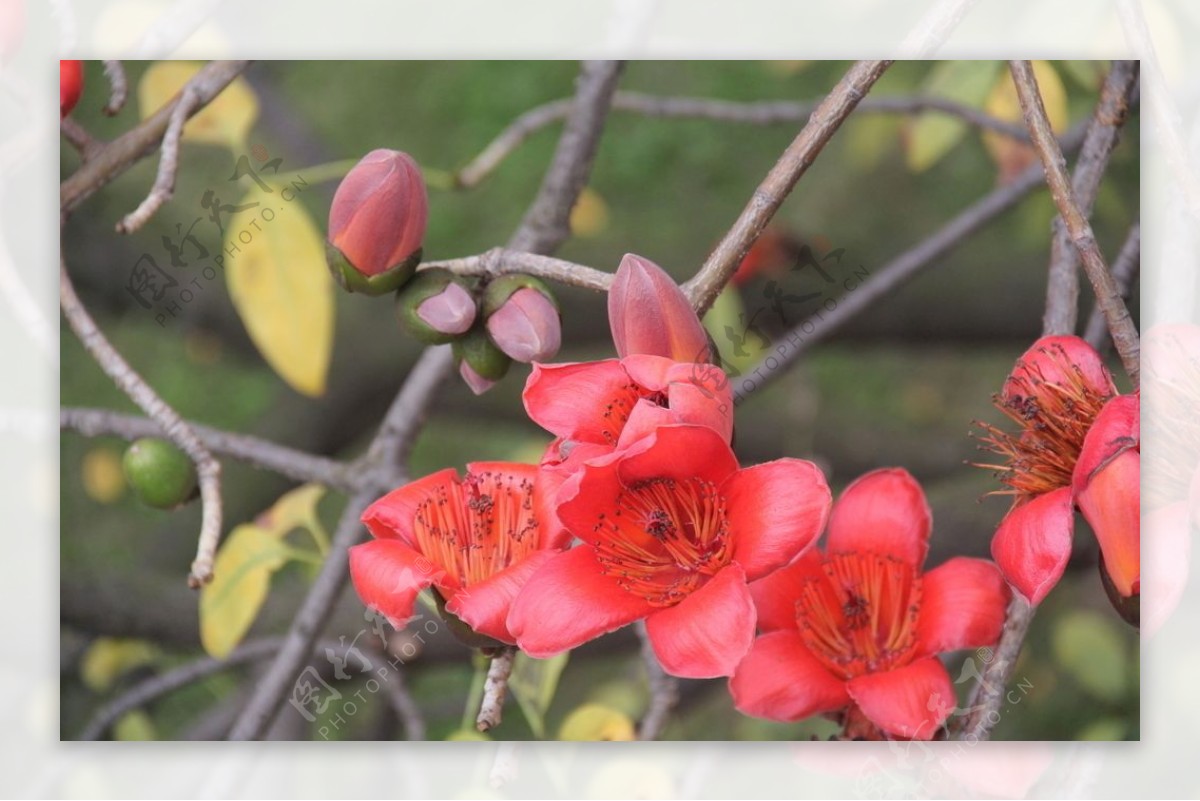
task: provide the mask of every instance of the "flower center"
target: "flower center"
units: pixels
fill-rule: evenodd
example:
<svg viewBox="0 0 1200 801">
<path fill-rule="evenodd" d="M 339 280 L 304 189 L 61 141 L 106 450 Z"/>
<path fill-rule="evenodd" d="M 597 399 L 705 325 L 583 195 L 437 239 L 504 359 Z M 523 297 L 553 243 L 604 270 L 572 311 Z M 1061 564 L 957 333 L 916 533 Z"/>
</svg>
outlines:
<svg viewBox="0 0 1200 801">
<path fill-rule="evenodd" d="M 797 620 L 801 635 L 812 653 L 835 674 L 845 679 L 902 666 L 910 661 L 914 652 L 917 616 L 921 597 L 921 580 L 911 565 L 893 557 L 864 553 L 831 554 L 822 561 L 822 575 L 806 579 L 796 606 Z"/>
<path fill-rule="evenodd" d="M 597 559 L 603 571 L 628 591 L 644 598 L 653 606 L 673 606 L 701 586 L 730 561 L 730 548 L 724 500 L 714 484 L 696 478 L 684 480 L 659 478 L 639 482 L 622 492 L 611 515 L 602 514 L 594 528 Z"/>
<path fill-rule="evenodd" d="M 1048 354 L 1065 378 L 1047 381 L 1037 365 L 1025 364 L 1025 374 L 1010 379 L 1006 394 L 993 396 L 993 404 L 1020 427 L 1016 433 L 1009 433 L 987 423 L 975 422 L 984 433 L 980 438 L 981 449 L 991 451 L 1002 458 L 1003 464 L 971 463 L 975 466 L 991 469 L 1009 489 L 995 493 L 1015 495 L 1022 500 L 1070 485 L 1073 471 L 1087 433 L 1103 406 L 1113 396 L 1098 391 L 1084 376 L 1082 370 L 1057 349 L 1050 349 Z"/>
<path fill-rule="evenodd" d="M 419 504 L 414 517 L 413 530 L 418 550 L 447 574 L 438 584 L 459 587 L 472 585 L 493 575 L 528 555 L 538 548 L 538 526 L 533 510 L 533 484 L 530 480 L 490 471 L 469 474 L 462 480 L 437 486 L 428 498 Z"/>
<path fill-rule="evenodd" d="M 646 399 L 659 406 L 668 407 L 667 393 L 659 391 L 653 392 L 632 381 L 619 388 L 606 405 L 602 416 L 604 423 L 601 434 L 608 445 L 615 447 L 622 431 L 638 401 Z"/>
</svg>

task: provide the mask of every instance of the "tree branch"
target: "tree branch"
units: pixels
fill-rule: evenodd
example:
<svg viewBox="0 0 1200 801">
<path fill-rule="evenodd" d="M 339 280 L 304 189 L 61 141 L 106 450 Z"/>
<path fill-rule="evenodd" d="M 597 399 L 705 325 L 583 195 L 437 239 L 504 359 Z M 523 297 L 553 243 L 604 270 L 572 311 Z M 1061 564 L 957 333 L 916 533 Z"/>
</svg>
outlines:
<svg viewBox="0 0 1200 801">
<path fill-rule="evenodd" d="M 237 434 L 187 421 L 199 439 L 212 453 L 224 455 L 302 482 L 316 482 L 335 489 L 349 491 L 353 489 L 352 468 L 347 464 L 283 446 L 253 436 Z M 62 408 L 60 412 L 60 428 L 74 431 L 86 437 L 110 435 L 130 441 L 143 437 L 163 437 L 165 431 L 156 420 L 107 410 L 84 408 Z"/>
<path fill-rule="evenodd" d="M 103 60 L 103 66 L 105 75 L 110 85 L 110 99 L 102 111 L 106 116 L 115 116 L 124 107 L 127 97 L 127 78 L 120 60 Z"/>
<path fill-rule="evenodd" d="M 641 642 L 640 653 L 646 670 L 650 696 L 649 704 L 640 724 L 637 734 L 638 740 L 655 740 L 660 736 L 666 725 L 671 711 L 678 701 L 679 695 L 678 681 L 663 670 L 654 652 L 643 621 L 639 621 L 635 627 Z"/>
<path fill-rule="evenodd" d="M 1072 188 L 1083 215 L 1089 217 L 1111 154 L 1119 139 L 1120 131 L 1129 113 L 1131 98 L 1137 87 L 1139 71 L 1137 61 L 1115 61 L 1103 86 L 1072 177 Z M 1078 271 L 1079 257 L 1060 214 L 1054 218 L 1043 330 L 1045 334 L 1070 334 L 1076 330 L 1079 290 Z"/>
<path fill-rule="evenodd" d="M 503 707 L 507 694 L 507 684 L 512 671 L 516 652 L 514 648 L 504 648 L 492 657 L 484 684 L 484 693 L 476 720 L 476 729 L 481 732 L 488 731 L 501 723 Z"/>
<path fill-rule="evenodd" d="M 556 258 L 501 248 L 495 248 L 480 255 L 423 263 L 421 269 L 442 268 L 461 275 L 501 275 L 509 273 L 520 273 L 532 275 L 547 280 L 597 291 L 608 291 L 613 279 L 613 274 Z"/>
<path fill-rule="evenodd" d="M 1090 223 L 1080 210 L 1066 172 L 1064 158 L 1046 115 L 1031 64 L 1025 61 L 1011 61 L 1010 67 L 1023 113 L 1035 148 L 1041 160 L 1051 194 L 1080 257 L 1125 369 L 1136 389 L 1139 383 L 1139 336 L 1096 242 Z"/>
<path fill-rule="evenodd" d="M 1112 265 L 1112 273 L 1114 281 L 1123 300 L 1129 300 L 1132 286 L 1140 267 L 1140 222 L 1135 222 L 1131 227 L 1123 245 Z M 1085 331 L 1085 339 L 1097 349 L 1101 348 L 1108 339 L 1108 330 L 1102 309 L 1097 302 L 1093 307 Z"/>
<path fill-rule="evenodd" d="M 1000 638 L 993 652 L 993 659 L 986 664 L 978 681 L 973 688 L 968 705 L 969 710 L 955 739 L 972 742 L 987 740 L 994 725 L 999 719 L 998 711 L 1003 704 L 1008 684 L 1014 670 L 1036 609 L 1019 593 L 1014 592 L 1008 608 Z"/>
<path fill-rule="evenodd" d="M 162 140 L 160 161 L 155 181 L 148 195 L 133 212 L 126 215 L 116 226 L 117 233 L 129 234 L 139 229 L 172 197 L 177 174 L 180 143 L 185 124 L 200 103 L 200 97 L 196 88 L 190 82 L 182 91 L 169 119 L 169 123 Z"/>
<path fill-rule="evenodd" d="M 618 91 L 613 95 L 612 110 L 649 117 L 704 120 L 764 126 L 807 121 L 820 101 L 796 102 L 784 101 L 740 102 L 713 98 L 660 96 L 628 91 Z M 565 118 L 572 107 L 570 98 L 551 101 L 524 112 L 499 134 L 474 158 L 455 175 L 455 185 L 460 188 L 471 188 L 482 182 L 513 152 L 538 131 Z M 1028 132 L 1020 125 L 994 117 L 974 108 L 946 98 L 891 96 L 864 99 L 858 106 L 858 112 L 909 115 L 933 112 L 956 116 L 981 129 L 992 130 L 1022 141 L 1028 141 Z"/>
<path fill-rule="evenodd" d="M 60 123 L 60 129 L 63 136 L 76 150 L 84 163 L 93 158 L 104 147 L 103 143 L 93 137 L 74 117 L 69 116 L 62 119 Z"/>
<path fill-rule="evenodd" d="M 836 131 L 892 62 L 888 61 L 861 61 L 855 63 L 829 94 L 818 106 L 807 123 L 755 191 L 746 207 L 698 272 L 684 287 L 698 313 L 704 314 L 736 269 L 749 249 L 797 182 Z"/>
<path fill-rule="evenodd" d="M 111 344 L 99 329 L 77 295 L 67 271 L 65 261 L 60 261 L 60 304 L 64 316 L 80 341 L 102 369 L 126 395 L 160 426 L 163 434 L 185 452 L 196 466 L 202 503 L 202 520 L 196 557 L 191 566 L 189 585 L 195 588 L 211 580 L 213 559 L 220 536 L 222 521 L 222 500 L 220 490 L 220 465 L 187 422 L 152 389 Z"/>
</svg>

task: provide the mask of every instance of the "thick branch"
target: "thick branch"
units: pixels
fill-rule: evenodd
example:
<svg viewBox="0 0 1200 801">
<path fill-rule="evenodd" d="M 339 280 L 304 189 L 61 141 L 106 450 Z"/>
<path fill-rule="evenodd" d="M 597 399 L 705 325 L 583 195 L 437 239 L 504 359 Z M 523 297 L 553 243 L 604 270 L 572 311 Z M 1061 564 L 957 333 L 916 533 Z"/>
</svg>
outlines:
<svg viewBox="0 0 1200 801">
<path fill-rule="evenodd" d="M 968 706 L 969 711 L 956 738 L 972 742 L 988 739 L 992 728 L 999 719 L 998 712 L 1003 705 L 1008 684 L 1014 670 L 1034 615 L 1035 608 L 1019 593 L 1014 593 L 1007 612 L 1000 639 L 993 651 L 993 660 L 986 664 L 978 682 L 973 688 Z"/>
<path fill-rule="evenodd" d="M 476 729 L 481 732 L 488 731 L 501 723 L 503 707 L 507 694 L 508 681 L 514 665 L 515 649 L 505 648 L 492 657 L 484 684 L 484 693 L 476 720 Z"/>
<path fill-rule="evenodd" d="M 1123 245 L 1112 265 L 1112 275 L 1122 298 L 1128 300 L 1140 266 L 1140 223 L 1135 222 L 1131 227 Z M 1098 349 L 1107 341 L 1108 330 L 1102 309 L 1097 304 L 1094 305 L 1085 330 L 1085 339 Z"/>
<path fill-rule="evenodd" d="M 315 482 L 341 490 L 353 489 L 352 471 L 349 466 L 340 462 L 283 446 L 253 436 L 237 434 L 187 421 L 197 436 L 212 453 L 224 455 L 302 482 Z M 74 431 L 88 437 L 111 435 L 131 441 L 143 437 L 163 437 L 165 432 L 159 423 L 151 419 L 107 410 L 82 408 L 62 408 L 60 412 L 60 428 Z"/>
<path fill-rule="evenodd" d="M 60 303 L 63 314 L 87 351 L 119 388 L 161 428 L 163 434 L 185 452 L 196 466 L 202 503 L 202 520 L 196 557 L 190 571 L 189 584 L 196 588 L 211 580 L 214 554 L 220 537 L 222 520 L 222 500 L 220 490 L 220 465 L 187 422 L 152 389 L 107 340 L 77 296 L 63 260 L 60 271 Z"/>
<path fill-rule="evenodd" d="M 891 61 L 862 61 L 856 63 L 821 102 L 797 137 L 785 151 L 755 191 L 746 207 L 698 272 L 684 287 L 697 311 L 702 314 L 707 310 L 735 271 L 749 249 L 801 177 L 836 131 L 890 65 Z"/>
<path fill-rule="evenodd" d="M 576 286 L 596 291 L 608 291 L 613 278 L 612 274 L 556 258 L 500 248 L 495 248 L 479 255 L 425 263 L 421 265 L 421 269 L 439 268 L 463 275 L 500 275 L 508 273 L 522 273 L 563 284 Z"/>
<path fill-rule="evenodd" d="M 663 670 L 654 652 L 643 621 L 639 621 L 636 625 L 637 632 L 641 641 L 641 656 L 646 669 L 650 696 L 649 704 L 640 724 L 637 734 L 638 740 L 653 740 L 659 737 L 667 724 L 670 713 L 678 701 L 679 697 L 678 681 Z"/>
<path fill-rule="evenodd" d="M 150 117 L 106 146 L 62 183 L 60 190 L 60 207 L 64 213 L 73 210 L 84 200 L 152 151 L 164 137 L 175 109 L 181 103 L 183 91 Z M 195 103 L 189 114 L 194 114 L 210 102 L 249 65 L 250 61 L 214 61 L 202 68 L 188 84 L 195 96 Z"/>
<path fill-rule="evenodd" d="M 662 96 L 619 90 L 613 95 L 612 109 L 648 117 L 704 120 L 762 126 L 806 122 L 820 101 L 797 102 L 787 101 L 740 102 L 713 98 Z M 487 145 L 481 152 L 455 175 L 455 184 L 462 188 L 474 187 L 484 180 L 513 152 L 538 131 L 565 118 L 572 106 L 569 98 L 552 101 L 524 112 Z M 858 112 L 911 115 L 933 112 L 956 116 L 981 129 L 991 130 L 1028 142 L 1028 132 L 1020 125 L 994 117 L 972 107 L 945 98 L 913 96 L 865 98 L 858 106 Z"/>
<path fill-rule="evenodd" d="M 1031 64 L 1024 61 L 1011 61 L 1010 67 L 1023 113 L 1035 148 L 1039 155 L 1052 196 L 1080 257 L 1125 369 L 1135 387 L 1139 385 L 1139 336 L 1128 310 L 1099 249 L 1089 222 L 1080 209 L 1067 176 L 1064 157 L 1048 121 Z"/>
<path fill-rule="evenodd" d="M 1132 95 L 1136 90 L 1139 70 L 1137 62 L 1115 61 L 1104 84 L 1072 177 L 1072 188 L 1083 215 L 1089 217 L 1111 154 L 1118 141 L 1121 129 L 1129 113 Z M 1078 255 L 1061 216 L 1054 219 L 1043 331 L 1047 334 L 1069 334 L 1075 332 L 1078 309 Z"/>
</svg>

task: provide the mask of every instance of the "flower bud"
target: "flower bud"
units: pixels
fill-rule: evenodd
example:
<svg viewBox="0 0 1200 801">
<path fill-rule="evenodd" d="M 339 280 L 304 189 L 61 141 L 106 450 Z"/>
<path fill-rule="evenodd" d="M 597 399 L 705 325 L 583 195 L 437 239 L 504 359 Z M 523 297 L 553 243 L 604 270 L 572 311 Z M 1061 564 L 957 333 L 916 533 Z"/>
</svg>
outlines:
<svg viewBox="0 0 1200 801">
<path fill-rule="evenodd" d="M 427 221 L 428 203 L 425 186 L 418 166 L 410 156 L 400 151 L 377 149 L 366 155 L 345 177 L 339 185 L 330 208 L 327 249 L 330 268 L 336 278 L 348 291 L 376 295 L 395 290 L 411 278 L 421 258 L 421 249 Z"/>
<path fill-rule="evenodd" d="M 482 395 L 495 385 L 497 381 L 487 379 L 475 372 L 470 366 L 467 361 L 463 360 L 459 365 L 459 370 L 460 376 L 475 395 Z"/>
<path fill-rule="evenodd" d="M 397 295 L 397 316 L 406 329 L 418 340 L 430 344 L 443 344 L 468 331 L 476 319 L 477 305 L 469 284 L 448 271 L 439 269 L 421 270 Z"/>
<path fill-rule="evenodd" d="M 695 311 L 679 286 L 656 264 L 635 254 L 626 254 L 620 264 L 608 295 L 608 313 L 615 347 L 620 358 L 639 353 L 669 358 L 681 362 L 707 363 L 711 357 L 708 337 Z"/>
<path fill-rule="evenodd" d="M 75 106 L 80 98 L 83 86 L 83 79 L 82 62 L 78 60 L 60 60 L 60 118 L 65 118 Z"/>
<path fill-rule="evenodd" d="M 546 360 L 556 354 L 561 344 L 561 324 L 559 310 L 548 288 L 538 279 L 525 275 L 508 275 L 495 280 L 487 288 L 485 298 L 486 328 L 494 344 L 509 357 L 523 363 Z"/>
<path fill-rule="evenodd" d="M 493 344 L 482 327 L 476 327 L 453 342 L 454 355 L 460 360 L 460 374 L 475 394 L 481 394 L 505 375 L 511 363 L 511 359 Z"/>
</svg>

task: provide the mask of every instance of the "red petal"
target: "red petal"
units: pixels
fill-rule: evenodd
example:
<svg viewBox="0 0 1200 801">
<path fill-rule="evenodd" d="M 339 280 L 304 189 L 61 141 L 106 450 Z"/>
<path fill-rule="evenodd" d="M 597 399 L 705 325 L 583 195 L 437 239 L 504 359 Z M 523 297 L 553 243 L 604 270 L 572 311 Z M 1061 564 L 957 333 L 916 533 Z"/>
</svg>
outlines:
<svg viewBox="0 0 1200 801">
<path fill-rule="evenodd" d="M 733 559 L 745 569 L 748 579 L 754 581 L 790 562 L 812 545 L 825 527 L 831 504 L 831 494 L 822 472 L 812 462 L 787 458 L 739 470 L 724 483 L 721 490 L 726 499 L 726 508 L 734 545 Z"/>
<path fill-rule="evenodd" d="M 999 569 L 991 561 L 962 557 L 957 557 L 924 574 L 917 631 L 917 646 L 920 653 L 929 655 L 994 644 L 999 639 L 1010 597 L 1010 591 Z"/>
<path fill-rule="evenodd" d="M 931 525 L 931 513 L 921 486 L 907 471 L 897 468 L 883 468 L 864 474 L 847 487 L 833 506 L 828 526 L 827 553 L 862 552 L 895 556 L 918 568 L 923 564 L 927 551 Z"/>
<path fill-rule="evenodd" d="M 596 362 L 553 364 L 535 364 L 523 392 L 523 401 L 529 417 L 541 427 L 563 439 L 615 446 L 628 411 L 640 396 L 620 362 L 610 359 Z"/>
<path fill-rule="evenodd" d="M 458 480 L 457 470 L 446 468 L 398 488 L 372 503 L 362 514 L 361 520 L 373 536 L 383 539 L 398 538 L 411 545 L 415 545 L 412 532 L 412 521 L 418 506 L 433 495 L 433 490 L 443 485 L 456 497 L 456 489 L 452 489 Z"/>
<path fill-rule="evenodd" d="M 1083 491 L 1077 493 L 1075 500 L 1098 540 L 1104 560 L 1104 567 L 1117 590 L 1126 598 L 1140 593 L 1140 455 L 1137 450 L 1129 449 L 1122 452 L 1095 473 Z"/>
<path fill-rule="evenodd" d="M 661 426 L 648 440 L 645 447 L 634 453 L 627 454 L 616 463 L 621 481 L 627 486 L 642 480 L 653 478 L 670 478 L 681 481 L 699 479 L 718 485 L 738 469 L 737 459 L 727 443 L 718 433 L 707 427 L 691 425 Z"/>
<path fill-rule="evenodd" d="M 727 442 L 731 439 L 733 427 L 733 413 L 732 390 L 728 377 L 723 370 L 710 364 L 691 363 L 674 365 L 669 372 L 670 382 L 667 389 L 668 404 L 681 423 L 691 423 L 708 426 L 722 435 Z"/>
<path fill-rule="evenodd" d="M 1038 385 L 1044 383 L 1065 386 L 1079 379 L 1093 392 L 1102 396 L 1116 394 L 1116 388 L 1109 373 L 1095 349 L 1084 340 L 1076 336 L 1059 336 L 1043 336 L 1019 358 L 1002 391 L 1005 400 L 1020 396 L 1035 396 L 1039 394 Z"/>
<path fill-rule="evenodd" d="M 758 627 L 761 631 L 784 630 L 795 630 L 797 626 L 796 604 L 805 581 L 825 577 L 821 564 L 822 557 L 816 548 L 811 548 L 791 564 L 777 570 L 760 579 L 749 584 L 750 590 L 757 611 Z"/>
<path fill-rule="evenodd" d="M 845 707 L 849 702 L 845 683 L 835 677 L 808 651 L 798 631 L 774 631 L 757 638 L 729 681 L 729 688 L 737 710 L 747 715 L 781 721 L 797 721 L 819 713 L 831 712 Z"/>
<path fill-rule="evenodd" d="M 647 634 L 664 671 L 672 675 L 688 678 L 712 678 L 731 675 L 753 643 L 755 628 L 755 612 L 743 570 L 735 564 L 724 568 L 703 586 L 676 605 L 653 613 L 646 620 Z"/>
<path fill-rule="evenodd" d="M 1001 523 L 992 541 L 991 550 L 993 558 L 1007 580 L 1032 604 L 1037 605 L 1061 578 L 1070 555 L 1073 526 L 1073 510 L 1071 488 L 1065 487 L 1037 497 L 1011 510 Z"/>
<path fill-rule="evenodd" d="M 393 539 L 380 539 L 354 546 L 349 549 L 349 569 L 353 584 L 360 598 L 366 606 L 384 615 L 395 628 L 402 628 L 407 620 L 412 617 L 415 597 L 422 590 L 434 583 L 439 569 L 427 559 L 400 541 Z"/>
<path fill-rule="evenodd" d="M 518 593 L 535 571 L 556 555 L 559 551 L 543 550 L 534 552 L 524 559 L 478 583 L 459 590 L 452 595 L 446 605 L 447 610 L 457 616 L 477 632 L 501 641 L 512 644 L 515 640 L 509 631 L 506 622 L 512 603 Z"/>
<path fill-rule="evenodd" d="M 1073 490 L 1078 494 L 1083 491 L 1095 474 L 1123 452 L 1140 447 L 1139 417 L 1140 413 L 1140 395 L 1118 395 L 1104 405 L 1085 437 L 1072 477 Z"/>
<path fill-rule="evenodd" d="M 681 361 L 707 362 L 709 358 L 708 339 L 701 322 L 681 289 L 662 268 L 647 259 L 627 253 L 620 263 L 608 295 L 608 314 L 615 347 L 621 357 L 637 354 L 649 354 Z"/>
<path fill-rule="evenodd" d="M 955 692 L 946 669 L 938 659 L 929 657 L 897 669 L 853 678 L 847 683 L 849 695 L 868 719 L 885 732 L 895 738 L 930 740 L 956 706 Z"/>
<path fill-rule="evenodd" d="M 544 658 L 575 647 L 645 616 L 654 610 L 642 598 L 628 593 L 602 572 L 591 546 L 581 545 L 554 556 L 530 577 L 512 605 L 507 622 L 508 629 L 522 650 L 536 658 Z"/>
</svg>

